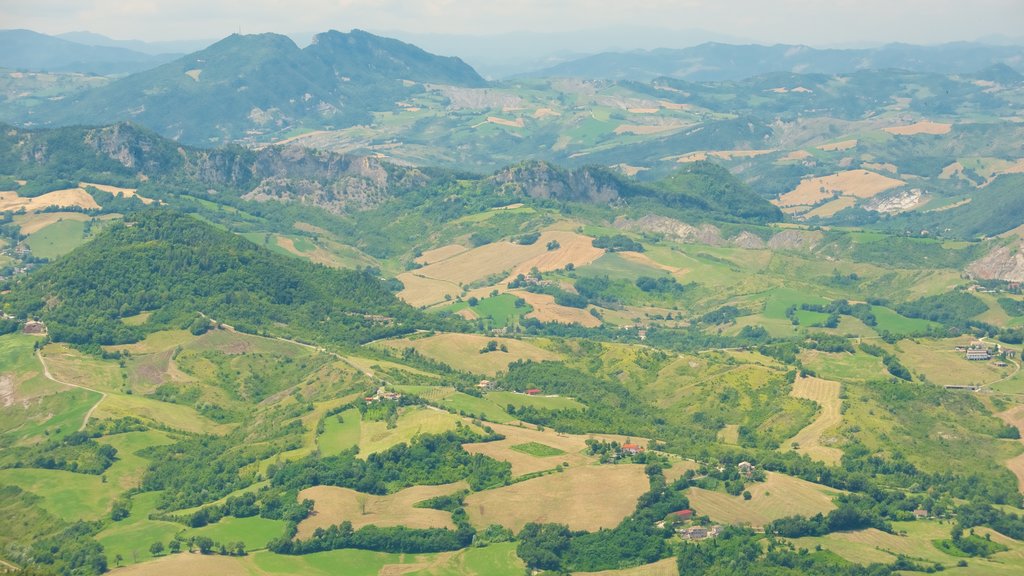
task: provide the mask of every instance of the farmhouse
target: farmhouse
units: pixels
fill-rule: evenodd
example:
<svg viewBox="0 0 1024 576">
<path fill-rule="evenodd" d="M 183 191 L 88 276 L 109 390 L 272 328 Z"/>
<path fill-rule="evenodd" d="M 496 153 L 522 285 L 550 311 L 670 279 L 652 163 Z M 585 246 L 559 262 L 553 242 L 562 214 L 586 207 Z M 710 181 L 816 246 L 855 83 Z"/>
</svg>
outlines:
<svg viewBox="0 0 1024 576">
<path fill-rule="evenodd" d="M 708 537 L 709 533 L 707 528 L 700 526 L 695 526 L 688 528 L 679 530 L 679 534 L 683 540 L 700 540 Z"/>
<path fill-rule="evenodd" d="M 644 448 L 637 444 L 633 443 L 626 443 L 622 445 L 621 449 L 624 454 L 628 454 L 633 455 L 644 451 Z"/>
<path fill-rule="evenodd" d="M 966 351 L 966 359 L 970 361 L 985 361 L 991 359 L 991 355 L 987 349 L 977 349 L 971 348 Z"/>
<path fill-rule="evenodd" d="M 494 382 L 484 379 L 479 382 L 476 386 L 478 389 L 485 390 L 489 390 L 493 388 Z"/>
<path fill-rule="evenodd" d="M 919 520 L 928 518 L 928 511 L 923 509 L 915 509 L 913 512 L 914 517 Z"/>
<path fill-rule="evenodd" d="M 525 391 L 525 394 L 533 396 L 538 395 L 542 392 L 540 389 L 536 388 L 532 388 Z"/>
<path fill-rule="evenodd" d="M 30 334 L 45 335 L 47 331 L 45 324 L 41 322 L 31 320 L 26 322 L 23 328 L 23 333 Z"/>
<path fill-rule="evenodd" d="M 400 400 L 403 396 L 399 393 L 386 391 L 383 387 L 379 388 L 374 396 L 369 396 L 364 398 L 365 402 L 369 404 L 372 403 L 385 400 L 392 401 Z"/>
<path fill-rule="evenodd" d="M 748 477 L 754 472 L 755 466 L 750 463 L 746 461 L 738 463 L 737 468 L 740 474 Z"/>
</svg>

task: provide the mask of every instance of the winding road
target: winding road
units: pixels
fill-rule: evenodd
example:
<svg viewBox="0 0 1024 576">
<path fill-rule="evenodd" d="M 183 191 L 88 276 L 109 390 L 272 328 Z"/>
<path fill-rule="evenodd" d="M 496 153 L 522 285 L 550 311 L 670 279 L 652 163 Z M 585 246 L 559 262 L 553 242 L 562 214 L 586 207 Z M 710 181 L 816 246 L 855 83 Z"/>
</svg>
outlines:
<svg viewBox="0 0 1024 576">
<path fill-rule="evenodd" d="M 93 405 L 85 415 L 82 424 L 79 429 L 80 432 L 85 429 L 89 420 L 100 403 L 107 397 L 107 393 L 84 386 L 62 381 L 57 379 L 52 375 L 40 350 L 36 350 L 36 354 L 42 366 L 45 377 L 59 384 L 71 387 L 85 390 L 96 393 L 101 395 L 100 399 Z"/>
</svg>

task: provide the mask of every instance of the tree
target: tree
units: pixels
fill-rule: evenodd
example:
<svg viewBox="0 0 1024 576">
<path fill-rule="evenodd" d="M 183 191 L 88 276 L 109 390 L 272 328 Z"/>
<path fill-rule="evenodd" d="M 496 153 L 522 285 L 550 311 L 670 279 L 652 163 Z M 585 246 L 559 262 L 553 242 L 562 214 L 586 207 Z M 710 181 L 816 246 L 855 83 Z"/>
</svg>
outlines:
<svg viewBox="0 0 1024 576">
<path fill-rule="evenodd" d="M 195 538 L 195 544 L 198 548 L 201 554 L 209 554 L 212 550 L 216 543 L 211 538 L 204 536 L 200 536 Z"/>
<path fill-rule="evenodd" d="M 158 541 L 153 543 L 152 543 L 149 549 L 150 553 L 154 556 L 158 556 L 162 554 L 164 550 L 164 544 Z"/>
<path fill-rule="evenodd" d="M 181 542 L 178 540 L 171 540 L 168 545 L 169 553 L 179 553 L 181 549 Z"/>
</svg>

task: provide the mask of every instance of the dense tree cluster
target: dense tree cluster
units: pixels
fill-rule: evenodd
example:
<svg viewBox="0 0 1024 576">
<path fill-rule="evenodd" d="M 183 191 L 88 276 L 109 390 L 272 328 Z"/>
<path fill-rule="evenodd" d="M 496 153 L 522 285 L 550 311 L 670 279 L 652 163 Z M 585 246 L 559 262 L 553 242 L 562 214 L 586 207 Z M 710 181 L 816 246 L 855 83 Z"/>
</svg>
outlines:
<svg viewBox="0 0 1024 576">
<path fill-rule="evenodd" d="M 21 282 L 5 300 L 18 317 L 41 316 L 47 323 L 51 339 L 82 345 L 102 345 L 137 341 L 149 332 L 192 322 L 197 312 L 245 331 L 276 330 L 296 336 L 340 343 L 361 342 L 408 331 L 424 321 L 422 314 L 396 299 L 392 293 L 384 288 L 373 270 L 335 270 L 273 253 L 233 234 L 222 231 L 191 217 L 163 209 L 150 209 L 128 217 L 125 223 L 112 225 L 87 246 Z M 154 312 L 148 322 L 140 326 L 128 326 L 119 319 L 145 311 Z"/>
</svg>

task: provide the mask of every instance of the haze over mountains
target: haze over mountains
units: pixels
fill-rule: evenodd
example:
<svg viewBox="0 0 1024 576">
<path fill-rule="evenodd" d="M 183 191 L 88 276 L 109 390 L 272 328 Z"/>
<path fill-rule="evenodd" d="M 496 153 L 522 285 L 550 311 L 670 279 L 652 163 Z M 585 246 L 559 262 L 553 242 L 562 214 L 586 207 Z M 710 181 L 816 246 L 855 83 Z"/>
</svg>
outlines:
<svg viewBox="0 0 1024 576">
<path fill-rule="evenodd" d="M 511 576 L 530 574 L 797 576 L 1024 575 L 1024 167 L 1024 47 L 972 43 L 820 49 L 795 44 L 760 46 L 689 31 L 686 39 L 626 27 L 637 20 L 633 5 L 604 0 L 515 3 L 246 0 L 244 15 L 235 1 L 181 0 L 130 6 L 192 30 L 235 28 L 224 20 L 338 21 L 337 11 L 391 11 L 422 29 L 492 30 L 555 12 L 624 21 L 607 35 L 403 36 L 403 41 L 359 30 L 312 35 L 234 34 L 206 45 L 123 42 L 85 32 L 50 37 L 20 30 L 0 36 L 0 231 L 0 572 L 39 576 L 134 576 L 160 574 Z M 792 22 L 757 22 L 766 35 L 795 39 L 826 3 L 802 3 Z M 724 10 L 718 2 L 638 3 L 676 14 Z M 70 21 L 0 6 L 50 30 Z M 898 26 L 918 2 L 904 1 L 878 26 Z M 94 23 L 108 3 L 68 10 Z M 153 31 L 125 14 L 119 30 Z M 748 0 L 747 21 L 765 5 Z M 429 25 L 439 15 L 456 26 Z"/>
</svg>

